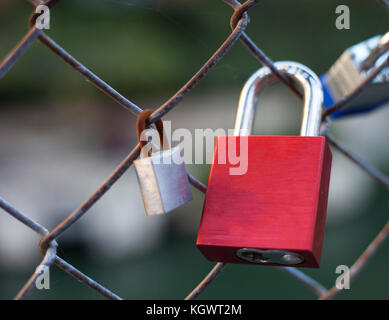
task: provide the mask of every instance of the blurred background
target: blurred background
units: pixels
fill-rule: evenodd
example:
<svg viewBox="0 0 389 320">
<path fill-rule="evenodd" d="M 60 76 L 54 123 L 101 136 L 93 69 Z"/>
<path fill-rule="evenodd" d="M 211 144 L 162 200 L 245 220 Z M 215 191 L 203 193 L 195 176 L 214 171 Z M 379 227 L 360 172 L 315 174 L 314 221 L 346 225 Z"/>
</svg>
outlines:
<svg viewBox="0 0 389 320">
<path fill-rule="evenodd" d="M 112 101 L 40 43 L 36 42 L 0 82 L 0 195 L 30 217 L 51 229 L 86 199 L 97 188 L 136 144 L 135 116 Z M 143 108 L 157 108 L 188 80 L 228 36 L 231 8 L 221 1 L 93 0 L 61 1 L 51 12 L 51 28 L 47 33 L 77 59 L 128 98 Z M 146 217 L 134 170 L 130 168 L 105 196 L 78 222 L 59 238 L 59 255 L 70 263 L 114 292 L 126 299 L 181 299 L 189 293 L 214 265 L 206 260 L 194 246 L 203 203 L 203 195 L 193 188 L 194 201 L 165 216 Z M 251 20 L 246 33 L 274 60 L 293 60 L 307 65 L 319 75 L 325 72 L 346 48 L 389 29 L 388 13 L 375 1 L 308 1 L 265 0 L 249 11 Z M 341 264 L 351 266 L 388 219 L 389 201 L 386 190 L 333 149 L 334 156 L 326 230 L 321 269 L 305 271 L 330 288 L 336 280 L 335 267 Z M 173 128 L 232 128 L 240 91 L 248 77 L 260 67 L 259 62 L 238 42 L 221 62 L 165 119 L 172 120 Z M 229 265 L 203 295 L 203 299 L 315 299 L 314 295 L 298 282 L 276 269 L 261 266 Z M 0 299 L 13 299 L 42 258 L 37 248 L 40 239 L 36 234 L 4 212 L 0 212 Z M 364 160 L 389 174 L 389 108 L 382 108 L 376 112 L 333 122 L 332 133 Z M 275 85 L 264 92 L 256 117 L 255 134 L 297 134 L 301 115 L 301 102 L 282 85 Z M 359 276 L 338 296 L 342 299 L 389 299 L 389 243 L 385 243 Z M 4 57 L 27 32 L 27 20 L 33 8 L 26 0 L 0 0 L 0 58 Z M 99 295 L 54 266 L 51 270 L 51 289 L 33 292 L 33 299 L 101 299 Z M 349 5 L 351 14 L 351 30 L 338 30 L 335 26 L 335 7 L 341 4 Z M 187 170 L 206 184 L 209 165 L 188 165 Z"/>
</svg>

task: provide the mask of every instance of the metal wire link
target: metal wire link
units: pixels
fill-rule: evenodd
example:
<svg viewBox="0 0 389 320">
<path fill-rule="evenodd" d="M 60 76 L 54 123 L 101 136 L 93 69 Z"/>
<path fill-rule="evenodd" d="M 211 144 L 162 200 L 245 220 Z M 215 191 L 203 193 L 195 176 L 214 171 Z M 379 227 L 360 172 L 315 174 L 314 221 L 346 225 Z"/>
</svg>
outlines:
<svg viewBox="0 0 389 320">
<path fill-rule="evenodd" d="M 37 233 L 42 236 L 39 247 L 44 257 L 30 278 L 16 296 L 15 299 L 24 299 L 30 295 L 34 288 L 35 282 L 42 272 L 42 267 L 49 267 L 54 264 L 70 275 L 108 299 L 120 300 L 121 298 L 104 287 L 62 259 L 57 254 L 57 239 L 84 215 L 104 195 L 132 164 L 135 159 L 139 156 L 140 148 L 138 143 L 127 156 L 94 193 L 55 227 L 50 231 L 15 208 L 5 200 L 0 197 L 0 207 L 5 211 Z M 261 0 L 248 0 L 242 4 L 235 0 L 222 0 L 234 9 L 230 22 L 232 32 L 216 51 L 194 75 L 170 98 L 157 109 L 153 113 L 150 118 L 151 123 L 161 118 L 174 108 L 209 72 L 225 55 L 235 43 L 239 39 L 262 65 L 266 66 L 293 92 L 302 99 L 301 94 L 286 76 L 277 69 L 272 61 L 244 32 L 249 22 L 248 10 L 258 4 Z M 141 108 L 118 92 L 86 67 L 47 35 L 30 23 L 30 29 L 22 39 L 0 63 L 0 79 L 5 75 L 37 39 L 55 54 L 117 103 L 136 115 L 142 112 Z M 277 267 L 304 284 L 321 299 L 331 299 L 340 291 L 335 287 L 327 290 L 323 285 L 297 269 L 293 268 Z M 358 158 L 328 134 L 329 125 L 326 129 L 328 141 L 336 148 L 373 178 L 389 189 L 389 178 L 374 168 L 366 164 Z M 389 221 L 351 268 L 351 277 L 355 276 L 369 260 L 388 236 L 389 232 Z M 340 100 L 337 104 L 323 112 L 323 122 L 332 113 L 344 107 L 348 101 L 361 92 L 388 63 L 389 59 L 371 73 L 368 79 L 347 96 Z M 189 300 L 197 298 L 214 280 L 224 269 L 227 264 L 218 262 L 211 271 L 185 299 Z M 202 193 L 206 193 L 206 186 L 189 174 L 188 178 L 190 183 Z M 43 4 L 52 7 L 61 0 L 26 0 L 35 6 Z M 377 0 L 383 5 L 387 7 L 387 0 Z"/>
</svg>

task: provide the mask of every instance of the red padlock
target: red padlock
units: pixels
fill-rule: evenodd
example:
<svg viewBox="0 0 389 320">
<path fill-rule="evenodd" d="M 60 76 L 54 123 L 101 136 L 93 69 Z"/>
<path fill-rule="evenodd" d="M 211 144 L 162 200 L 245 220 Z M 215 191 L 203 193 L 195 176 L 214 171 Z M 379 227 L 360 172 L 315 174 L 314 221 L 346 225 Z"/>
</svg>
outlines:
<svg viewBox="0 0 389 320">
<path fill-rule="evenodd" d="M 307 267 L 319 267 L 320 263 L 325 223 L 332 155 L 325 137 L 319 136 L 320 130 L 323 95 L 320 80 L 310 69 L 297 62 L 276 62 L 276 67 L 304 90 L 304 104 L 301 136 L 250 136 L 257 96 L 264 86 L 275 82 L 276 78 L 267 67 L 261 68 L 248 80 L 242 91 L 235 125 L 234 136 L 220 136 L 216 138 L 213 163 L 211 168 L 202 216 L 196 245 L 208 260 L 220 262 Z M 247 155 L 240 154 L 240 158 L 247 156 L 248 167 L 245 174 L 231 174 L 231 169 L 235 166 L 227 155 L 230 147 L 239 150 L 242 143 L 247 143 Z M 218 160 L 226 158 L 226 163 Z"/>
</svg>

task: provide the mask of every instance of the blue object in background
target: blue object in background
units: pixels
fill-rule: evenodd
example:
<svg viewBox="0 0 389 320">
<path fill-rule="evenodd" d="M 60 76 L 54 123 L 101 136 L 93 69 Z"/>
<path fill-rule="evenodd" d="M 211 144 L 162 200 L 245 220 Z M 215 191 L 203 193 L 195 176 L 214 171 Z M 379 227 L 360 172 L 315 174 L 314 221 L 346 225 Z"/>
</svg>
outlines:
<svg viewBox="0 0 389 320">
<path fill-rule="evenodd" d="M 364 105 L 357 108 L 347 108 L 341 109 L 337 111 L 330 115 L 330 117 L 335 119 L 338 118 L 366 113 L 374 110 L 385 105 L 387 103 L 389 103 L 389 90 L 388 93 L 388 97 L 378 102 L 373 103 Z M 332 106 L 337 102 L 329 87 L 327 79 L 327 74 L 323 74 L 320 78 L 322 84 L 323 90 L 324 99 L 323 106 L 324 109 L 330 108 Z"/>
<path fill-rule="evenodd" d="M 345 96 L 351 93 L 360 83 L 366 79 L 373 69 L 384 63 L 389 56 L 389 52 L 386 48 L 389 42 L 389 32 L 384 35 L 377 35 L 350 47 L 346 49 L 329 70 L 329 71 L 320 77 L 323 88 L 324 98 L 324 108 L 329 108 Z M 372 111 L 386 104 L 389 100 L 389 67 L 385 67 L 375 78 L 372 82 L 367 85 L 364 89 L 343 108 L 333 113 L 330 117 L 337 118 L 364 113 Z"/>
</svg>

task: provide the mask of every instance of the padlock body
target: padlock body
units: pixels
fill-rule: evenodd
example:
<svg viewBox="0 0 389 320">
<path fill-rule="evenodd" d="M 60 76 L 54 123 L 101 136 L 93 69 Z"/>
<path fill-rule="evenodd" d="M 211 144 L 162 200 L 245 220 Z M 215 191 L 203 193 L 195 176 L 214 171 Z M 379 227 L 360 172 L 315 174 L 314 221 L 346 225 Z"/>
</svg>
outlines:
<svg viewBox="0 0 389 320">
<path fill-rule="evenodd" d="M 377 61 L 374 66 L 367 70 L 361 70 L 362 63 L 366 60 L 371 52 L 379 43 L 381 36 L 376 36 L 357 44 L 349 48 L 343 53 L 326 74 L 321 76 L 321 80 L 325 97 L 324 102 L 324 108 L 330 107 L 335 103 L 352 92 L 363 82 L 376 67 L 385 61 L 389 56 L 389 52 L 382 55 Z M 389 67 L 385 67 L 364 89 L 341 109 L 334 113 L 332 117 L 339 117 L 371 111 L 389 102 Z"/>
<path fill-rule="evenodd" d="M 145 157 L 134 161 L 134 164 L 147 216 L 148 215 L 154 215 L 163 214 L 173 210 L 193 199 L 187 175 L 185 168 L 185 164 L 181 152 L 181 147 L 177 147 L 156 153 L 149 157 Z"/>
<path fill-rule="evenodd" d="M 211 168 L 202 216 L 196 245 L 208 260 L 219 262 L 240 263 L 250 263 L 237 257 L 237 250 L 244 248 L 253 248 L 263 250 L 279 250 L 293 252 L 303 257 L 303 262 L 291 266 L 306 267 L 319 267 L 324 233 L 329 184 L 332 156 L 325 137 L 273 136 L 253 136 L 245 137 L 221 136 L 216 138 L 213 163 Z M 231 162 L 228 149 L 236 147 L 238 156 L 241 143 L 247 143 L 247 155 L 240 154 L 240 164 Z M 248 164 L 246 174 L 231 175 L 231 168 L 238 167 L 246 159 Z M 224 151 L 227 155 L 225 164 L 219 162 L 220 156 Z M 229 144 L 231 139 L 236 139 L 234 143 Z M 279 265 L 273 263 L 267 265 Z"/>
</svg>

